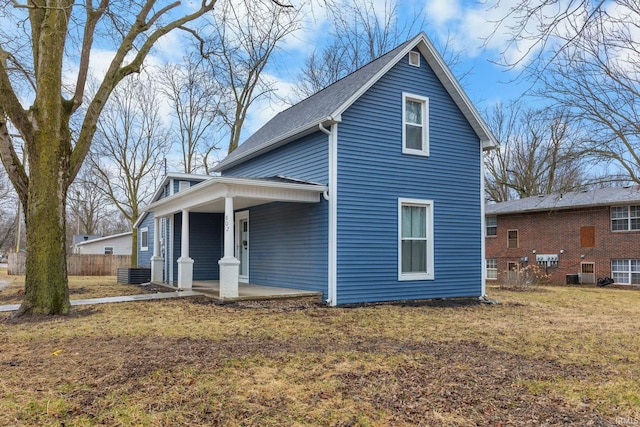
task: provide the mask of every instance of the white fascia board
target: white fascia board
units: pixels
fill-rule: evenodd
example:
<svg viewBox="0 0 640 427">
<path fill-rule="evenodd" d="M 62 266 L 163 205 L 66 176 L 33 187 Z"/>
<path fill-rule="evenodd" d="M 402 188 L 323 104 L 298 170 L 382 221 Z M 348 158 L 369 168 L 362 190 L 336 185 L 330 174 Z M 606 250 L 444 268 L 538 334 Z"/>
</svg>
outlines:
<svg viewBox="0 0 640 427">
<path fill-rule="evenodd" d="M 132 235 L 131 231 L 127 232 L 106 236 L 101 237 L 76 243 L 75 247 L 76 246 L 81 246 L 90 243 L 94 243 L 103 241 L 117 238 L 122 237 L 128 235 Z"/>
<path fill-rule="evenodd" d="M 419 50 L 425 58 L 436 75 L 465 117 L 468 120 L 481 142 L 483 149 L 491 149 L 498 145 L 498 143 L 488 126 L 484 121 L 443 59 L 423 32 L 417 45 Z"/>
<path fill-rule="evenodd" d="M 347 109 L 370 88 L 384 75 L 412 50 L 417 47 L 427 61 L 427 62 L 474 130 L 481 142 L 483 149 L 490 149 L 496 146 L 497 142 L 486 124 L 479 114 L 462 88 L 457 81 L 440 55 L 423 32 L 415 38 L 414 43 L 409 44 L 401 51 L 396 56 L 332 114 L 333 117 L 340 116 Z"/>
<path fill-rule="evenodd" d="M 151 199 L 153 202 L 157 201 L 159 197 L 164 189 L 165 185 L 172 179 L 187 180 L 193 180 L 206 181 L 212 177 L 207 175 L 191 174 L 175 172 L 169 172 L 163 179 L 160 185 L 157 187 L 156 191 Z"/>
<path fill-rule="evenodd" d="M 132 227 L 133 229 L 137 229 L 144 220 L 146 217 L 148 213 L 145 208 L 141 208 L 141 213 L 136 221 L 133 225 Z"/>
<path fill-rule="evenodd" d="M 319 195 L 328 189 L 324 185 L 287 183 L 254 180 L 242 178 L 222 177 L 212 177 L 211 179 L 198 185 L 153 203 L 144 208 L 145 212 L 153 211 L 156 217 L 167 216 L 185 209 L 194 208 L 224 197 L 248 197 L 265 200 L 284 201 L 314 202 L 319 200 Z"/>
<path fill-rule="evenodd" d="M 304 136 L 308 135 L 318 130 L 318 126 L 321 124 L 329 125 L 340 121 L 341 117 L 330 116 L 295 129 L 282 136 L 259 145 L 239 155 L 234 159 L 227 162 L 224 159 L 213 168 L 214 171 L 219 172 L 223 171 L 239 163 L 246 161 L 259 155 L 272 150 Z"/>
</svg>

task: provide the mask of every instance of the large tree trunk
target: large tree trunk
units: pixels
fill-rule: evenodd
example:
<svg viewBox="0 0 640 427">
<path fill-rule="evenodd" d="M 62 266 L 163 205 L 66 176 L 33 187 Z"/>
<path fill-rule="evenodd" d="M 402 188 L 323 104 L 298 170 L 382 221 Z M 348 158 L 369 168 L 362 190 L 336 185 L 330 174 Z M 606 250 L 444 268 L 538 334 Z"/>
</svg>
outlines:
<svg viewBox="0 0 640 427">
<path fill-rule="evenodd" d="M 66 174 L 66 170 L 61 169 L 60 161 L 54 153 L 48 156 L 40 155 L 35 163 L 32 156 L 30 167 L 30 183 L 26 214 L 27 247 L 25 293 L 22 304 L 17 314 L 37 313 L 50 314 L 67 314 L 70 307 L 67 276 L 65 222 L 66 178 L 60 176 Z"/>
<path fill-rule="evenodd" d="M 52 314 L 67 314 L 70 308 L 66 260 L 66 194 L 69 183 L 70 158 L 71 150 L 69 124 L 71 106 L 64 102 L 61 91 L 62 85 L 62 66 L 70 6 L 70 0 L 64 0 L 56 7 L 47 8 L 43 2 L 37 0 L 37 8 L 30 9 L 33 39 L 34 65 L 38 83 L 35 100 L 30 112 L 30 118 L 35 132 L 25 141 L 28 157 L 29 184 L 26 198 L 22 195 L 25 213 L 27 253 L 26 264 L 25 295 L 21 306 L 16 315 L 35 313 Z"/>
</svg>

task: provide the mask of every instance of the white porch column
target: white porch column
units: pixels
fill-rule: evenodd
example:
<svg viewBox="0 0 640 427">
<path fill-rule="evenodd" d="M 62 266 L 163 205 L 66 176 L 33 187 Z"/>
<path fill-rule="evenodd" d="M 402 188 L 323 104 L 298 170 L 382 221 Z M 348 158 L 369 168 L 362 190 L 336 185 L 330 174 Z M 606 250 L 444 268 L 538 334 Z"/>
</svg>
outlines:
<svg viewBox="0 0 640 427">
<path fill-rule="evenodd" d="M 178 289 L 189 289 L 192 287 L 193 277 L 193 267 L 194 261 L 189 256 L 189 211 L 186 209 L 182 209 L 182 222 L 181 245 L 181 256 L 177 259 L 178 267 Z"/>
<path fill-rule="evenodd" d="M 160 239 L 161 233 L 160 234 L 161 223 L 160 218 L 154 217 L 154 228 L 153 255 L 151 258 L 151 283 L 163 283 L 163 267 L 164 259 L 161 255 L 161 244 Z"/>
<path fill-rule="evenodd" d="M 235 245 L 234 238 L 235 234 L 234 229 L 234 218 L 233 197 L 225 197 L 224 233 L 224 254 L 223 258 L 219 260 L 220 278 L 220 298 L 230 298 L 239 296 L 238 287 L 238 281 L 240 261 L 234 257 L 234 249 Z"/>
</svg>

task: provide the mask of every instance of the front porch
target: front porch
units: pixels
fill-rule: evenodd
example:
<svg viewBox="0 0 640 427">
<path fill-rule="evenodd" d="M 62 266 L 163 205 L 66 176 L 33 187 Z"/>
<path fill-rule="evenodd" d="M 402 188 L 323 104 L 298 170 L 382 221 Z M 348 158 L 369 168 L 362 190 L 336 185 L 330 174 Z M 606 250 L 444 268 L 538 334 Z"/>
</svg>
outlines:
<svg viewBox="0 0 640 427">
<path fill-rule="evenodd" d="M 322 292 L 312 291 L 290 288 L 258 285 L 247 283 L 238 283 L 238 296 L 234 297 L 230 297 L 220 296 L 220 282 L 217 280 L 204 280 L 202 281 L 193 281 L 191 291 L 199 292 L 211 298 L 221 301 L 233 301 L 262 300 L 304 298 L 318 298 L 319 302 L 322 298 Z M 166 284 L 160 283 L 156 284 L 175 289 L 179 288 Z"/>
<path fill-rule="evenodd" d="M 252 178 L 213 177 L 203 182 L 151 204 L 144 209 L 153 214 L 152 234 L 149 238 L 153 255 L 150 259 L 151 281 L 156 284 L 168 283 L 176 284 L 178 289 L 191 289 L 203 292 L 219 300 L 230 300 L 283 298 L 320 295 L 316 290 L 311 291 L 241 283 L 250 281 L 252 275 L 249 256 L 249 209 L 278 202 L 282 205 L 318 204 L 327 188 L 323 184 L 305 183 L 291 178 L 279 177 L 261 179 Z M 263 228 L 261 237 L 262 249 L 255 258 L 258 264 L 273 252 L 271 245 L 277 245 L 291 228 L 291 222 L 281 224 L 278 232 Z M 279 258 L 276 273 L 272 270 L 267 274 L 256 273 L 253 280 L 264 280 L 269 275 L 271 282 L 266 285 L 278 285 L 277 271 L 289 271 L 291 259 L 296 259 L 294 254 Z M 308 238 L 307 229 L 292 244 L 306 247 Z"/>
</svg>

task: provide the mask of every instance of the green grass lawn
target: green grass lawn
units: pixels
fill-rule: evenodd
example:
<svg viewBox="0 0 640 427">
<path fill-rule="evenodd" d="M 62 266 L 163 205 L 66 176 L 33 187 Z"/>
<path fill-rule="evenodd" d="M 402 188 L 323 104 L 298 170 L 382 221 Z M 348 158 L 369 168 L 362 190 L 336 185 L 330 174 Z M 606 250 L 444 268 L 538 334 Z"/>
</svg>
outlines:
<svg viewBox="0 0 640 427">
<path fill-rule="evenodd" d="M 329 309 L 309 300 L 216 304 L 204 297 L 76 307 L 68 317 L 37 317 L 10 321 L 8 314 L 0 316 L 0 425 L 136 425 L 163 426 L 188 425 L 246 425 L 267 426 L 300 425 L 372 426 L 403 425 L 463 426 L 580 425 L 607 426 L 640 424 L 640 326 L 640 291 L 578 287 L 543 287 L 535 292 L 514 292 L 490 287 L 488 293 L 499 305 L 464 304 L 382 305 Z M 123 288 L 98 278 L 77 283 L 72 277 L 70 287 L 86 288 L 85 295 L 109 296 Z M 17 291 L 13 286 L 0 292 L 0 298 Z"/>
</svg>

